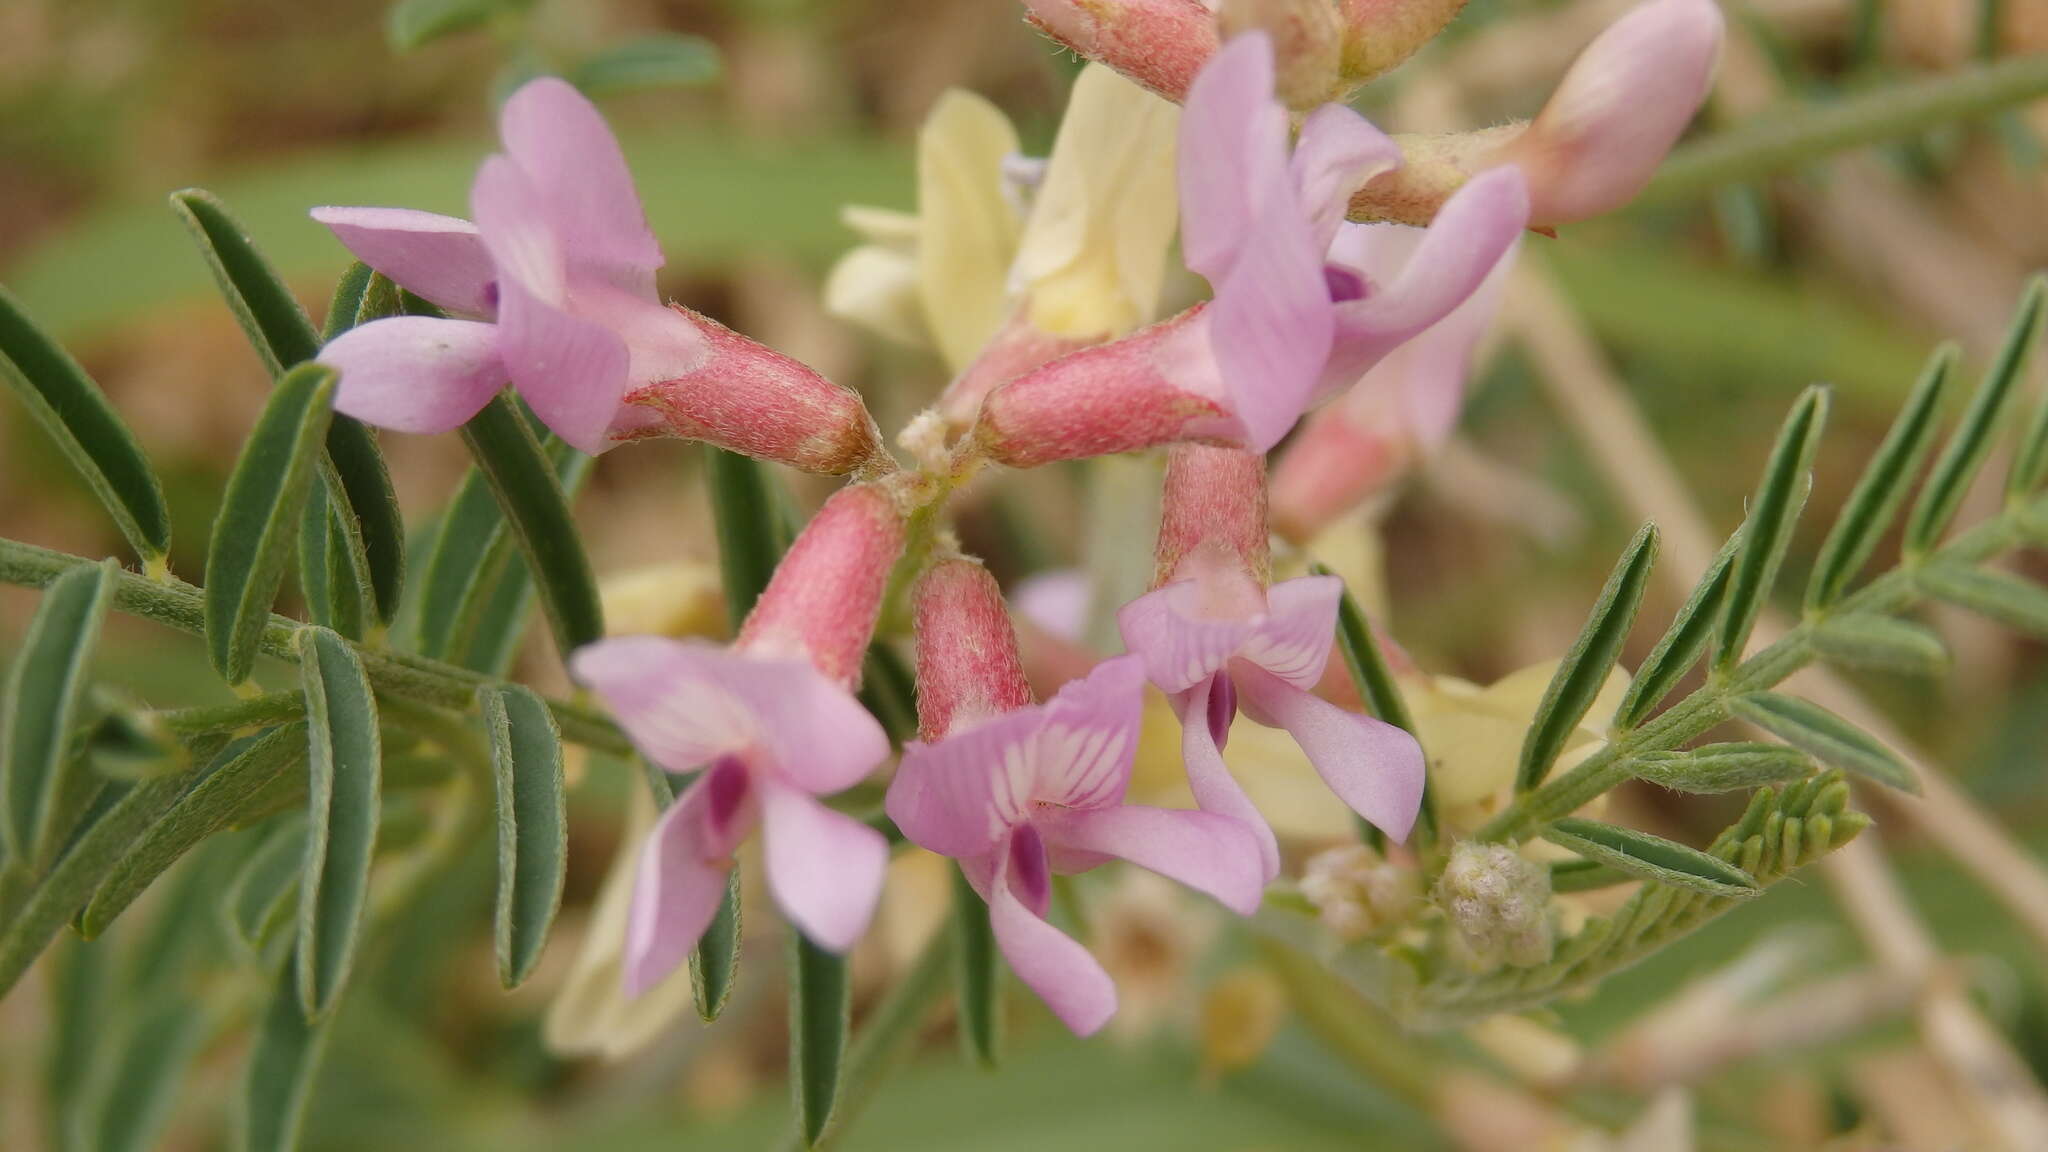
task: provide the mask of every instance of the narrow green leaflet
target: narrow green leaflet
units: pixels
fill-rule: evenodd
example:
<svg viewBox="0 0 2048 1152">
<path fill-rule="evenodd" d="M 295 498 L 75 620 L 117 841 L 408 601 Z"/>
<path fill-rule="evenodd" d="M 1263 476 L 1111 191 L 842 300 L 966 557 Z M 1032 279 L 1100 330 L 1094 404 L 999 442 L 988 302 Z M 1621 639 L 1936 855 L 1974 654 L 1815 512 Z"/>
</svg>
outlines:
<svg viewBox="0 0 2048 1152">
<path fill-rule="evenodd" d="M 1715 657 L 1717 665 L 1726 668 L 1738 663 L 1755 622 L 1765 606 L 1809 488 L 1811 465 L 1828 413 L 1829 393 L 1824 387 L 1812 387 L 1803 393 L 1782 427 L 1750 505 L 1750 512 L 1740 532 L 1741 542 L 1733 564 Z"/>
<path fill-rule="evenodd" d="M 380 799 L 380 746 L 376 704 L 359 658 L 347 642 L 331 631 L 312 626 L 301 630 L 297 642 L 308 706 L 309 732 L 309 832 L 301 881 L 297 957 L 300 1005 L 310 1020 L 326 1012 L 347 977 L 367 899 L 369 871 L 377 835 Z"/>
<path fill-rule="evenodd" d="M 129 788 L 105 808 L 66 850 L 55 867 L 32 892 L 18 914 L 0 930 L 0 997 L 6 993 L 57 933 L 74 916 L 129 846 L 178 796 L 190 781 L 190 773 L 148 780 Z"/>
<path fill-rule="evenodd" d="M 849 968 L 846 958 L 820 948 L 792 928 L 791 965 L 791 1076 L 794 1101 L 806 1146 L 815 1145 L 830 1117 L 837 1097 L 850 1020 Z"/>
<path fill-rule="evenodd" d="M 79 771 L 75 737 L 84 724 L 82 704 L 90 664 L 113 591 L 118 566 L 109 559 L 100 564 L 75 568 L 51 583 L 45 591 L 13 661 L 0 714 L 0 835 L 5 838 L 0 860 L 11 860 L 34 875 L 51 865 L 76 815 L 81 789 L 98 784 Z"/>
<path fill-rule="evenodd" d="M 1936 461 L 1906 523 L 1903 548 L 1908 555 L 1925 552 L 1934 545 L 1948 527 L 1992 445 L 1992 439 L 2014 395 L 2023 365 L 2039 331 L 2045 286 L 2037 279 L 2029 288 L 1999 354 L 1973 396 L 1957 428 Z"/>
<path fill-rule="evenodd" d="M 296 991 L 297 979 L 294 965 L 287 963 L 263 1013 L 249 1057 L 243 1084 L 242 1105 L 238 1119 L 236 1147 L 242 1152 L 288 1152 L 296 1147 L 305 1110 L 331 1025 L 330 1018 L 310 1023 L 301 1009 Z"/>
<path fill-rule="evenodd" d="M 201 841 L 231 825 L 248 800 L 298 768 L 307 754 L 307 729 L 303 723 L 278 726 L 254 740 L 235 746 L 138 838 L 91 897 L 80 922 L 80 934 L 90 939 L 97 936 L 160 876 Z"/>
<path fill-rule="evenodd" d="M 2020 577 L 1994 570 L 1932 564 L 1916 573 L 1916 582 L 1925 593 L 1937 599 L 1978 613 L 2007 626 L 2035 637 L 2048 637 L 2048 590 Z"/>
<path fill-rule="evenodd" d="M 1415 735 L 1416 727 L 1365 615 L 1347 589 L 1340 596 L 1336 641 L 1353 683 L 1370 715 Z M 1418 828 L 1426 842 L 1436 834 L 1437 818 L 1430 782 L 1425 777 L 1418 817 Z M 1370 843 L 1379 844 L 1383 834 L 1360 817 L 1356 822 Z M 1309 565 L 1312 575 L 1335 578 L 1335 573 L 1320 562 Z"/>
<path fill-rule="evenodd" d="M 565 876 L 567 825 L 561 744 L 554 720 L 539 696 L 520 685 L 491 685 L 480 689 L 479 699 L 490 742 L 497 803 L 498 867 L 495 938 L 500 978 L 506 988 L 517 987 L 532 971 L 560 905 Z"/>
<path fill-rule="evenodd" d="M 231 473 L 209 544 L 205 591 L 205 628 L 210 657 L 216 670 L 232 685 L 248 679 L 280 583 L 330 416 L 336 373 L 322 365 L 308 364 L 289 370 L 273 392 Z"/>
<path fill-rule="evenodd" d="M 12 389 L 92 490 L 145 565 L 160 562 L 170 546 L 171 524 L 161 486 L 138 442 L 97 385 L 64 349 L 35 326 L 6 288 L 0 286 L 0 379 Z"/>
<path fill-rule="evenodd" d="M 112 948 L 88 946 L 83 941 L 69 940 L 57 944 L 48 967 L 51 982 L 49 1039 L 43 1066 L 45 1145 L 55 1152 L 69 1152 L 71 1147 L 66 1130 L 87 1086 L 94 1055 L 103 1048 L 107 1010 L 113 999 L 110 975 Z"/>
<path fill-rule="evenodd" d="M 357 260 L 343 274 L 332 297 L 321 337 L 323 345 L 349 330 L 371 321 L 399 314 L 401 310 L 397 286 L 390 280 Z"/>
<path fill-rule="evenodd" d="M 739 961 L 742 925 L 739 895 L 739 870 L 734 868 L 729 875 L 726 891 L 709 925 L 693 951 L 689 963 L 694 996 L 700 1016 L 706 1022 L 717 1020 L 729 1000 Z"/>
<path fill-rule="evenodd" d="M 1676 791 L 1705 794 L 1739 791 L 1805 778 L 1815 770 L 1811 759 L 1800 750 L 1782 745 L 1753 742 L 1733 742 L 1706 745 L 1687 751 L 1645 753 L 1630 761 L 1635 777 Z"/>
<path fill-rule="evenodd" d="M 1729 706 L 1733 715 L 1812 755 L 1817 760 L 1912 794 L 1919 792 L 1919 784 L 1908 766 L 1871 736 L 1820 706 L 1796 697 L 1770 692 L 1759 692 L 1736 698 Z"/>
<path fill-rule="evenodd" d="M 1671 692 L 1696 663 L 1715 634 L 1733 568 L 1733 559 L 1742 539 L 1739 532 L 1725 543 L 1704 573 L 1662 637 L 1643 662 L 1616 711 L 1614 727 L 1626 731 L 1639 725 Z"/>
<path fill-rule="evenodd" d="M 603 636 L 602 616 L 595 581 L 554 466 L 512 401 L 500 394 L 464 426 L 463 434 L 477 463 L 488 480 L 529 564 L 562 657 Z"/>
<path fill-rule="evenodd" d="M 1669 840 L 1632 829 L 1575 818 L 1558 820 L 1543 833 L 1545 839 L 1585 858 L 1630 875 L 1674 887 L 1716 896 L 1751 897 L 1762 890 L 1747 872 L 1712 855 Z"/>
<path fill-rule="evenodd" d="M 1843 507 L 1818 554 L 1804 600 L 1809 611 L 1824 608 L 1840 598 L 1868 560 L 1894 521 L 1936 438 L 1941 404 L 1960 350 L 1954 343 L 1943 344 L 1931 357 L 1904 406 Z"/>
<path fill-rule="evenodd" d="M 325 484 L 310 484 L 306 504 L 300 518 L 297 555 L 299 583 L 308 619 L 352 639 L 364 638 L 366 576 L 355 569 L 356 551 L 346 529 L 328 501 Z"/>
<path fill-rule="evenodd" d="M 253 345 L 275 377 L 313 358 L 320 348 L 320 335 L 290 292 L 218 198 L 201 189 L 188 189 L 172 194 L 171 203 L 200 248 L 224 296 Z M 403 524 L 384 460 L 371 430 L 348 417 L 335 417 L 327 430 L 322 475 L 332 505 L 348 512 L 339 517 L 361 562 L 353 567 L 367 571 L 378 615 L 387 623 L 396 612 L 403 574 Z"/>
<path fill-rule="evenodd" d="M 128 1006 L 127 1018 L 117 1021 L 104 1042 L 103 1062 L 88 1080 L 86 1091 L 71 1116 L 72 1147 L 99 1152 L 147 1152 L 156 1147 L 176 1103 L 177 1088 L 210 1031 L 205 1007 L 199 1000 L 181 994 L 163 996 Z"/>
<path fill-rule="evenodd" d="M 1000 1015 L 1000 958 L 993 939 L 988 907 L 967 881 L 964 873 L 954 868 L 953 915 L 957 959 L 955 967 L 959 1031 L 964 1048 L 985 1068 L 994 1068 L 998 1058 Z"/>
<path fill-rule="evenodd" d="M 1938 673 L 1946 668 L 1949 655 L 1939 636 L 1922 626 L 1897 618 L 1867 614 L 1853 614 L 1823 619 L 1809 633 L 1816 651 L 1824 658 L 1838 665 L 1916 675 Z"/>
<path fill-rule="evenodd" d="M 2007 490 L 2010 498 L 2021 498 L 2034 492 L 2048 476 L 2048 403 L 2043 403 L 2037 409 L 2027 429 L 2008 476 Z M 2044 292 L 2048 292 L 2048 280 L 2037 276 L 2028 286 L 2029 301 L 2038 301 Z M 2032 314 L 2024 304 L 2019 313 L 2024 318 Z"/>
<path fill-rule="evenodd" d="M 441 37 L 483 25 L 501 13 L 522 10 L 530 5 L 530 0 L 399 0 L 387 10 L 386 23 L 387 38 L 393 49 L 401 53 L 411 51 Z"/>
<path fill-rule="evenodd" d="M 1633 624 L 1656 559 L 1659 538 L 1655 526 L 1646 524 L 1638 531 L 1610 575 L 1577 639 L 1557 668 L 1532 721 L 1521 752 L 1516 790 L 1523 793 L 1541 784 L 1571 734 L 1578 728 L 1617 660 Z"/>
<path fill-rule="evenodd" d="M 1633 882 L 1639 878 L 1594 860 L 1579 858 L 1553 860 L 1550 865 L 1550 883 L 1553 892 L 1562 893 L 1595 890 Z"/>
<path fill-rule="evenodd" d="M 717 79 L 721 73 L 721 60 L 713 43 L 698 37 L 669 34 L 645 35 L 601 50 L 578 65 L 570 76 L 575 86 L 591 96 L 648 87 L 699 86 Z"/>
<path fill-rule="evenodd" d="M 295 817 L 280 820 L 243 864 L 221 896 L 220 915 L 230 935 L 251 956 L 260 956 L 270 941 L 284 928 L 294 907 L 305 854 L 307 827 L 303 819 Z"/>
</svg>

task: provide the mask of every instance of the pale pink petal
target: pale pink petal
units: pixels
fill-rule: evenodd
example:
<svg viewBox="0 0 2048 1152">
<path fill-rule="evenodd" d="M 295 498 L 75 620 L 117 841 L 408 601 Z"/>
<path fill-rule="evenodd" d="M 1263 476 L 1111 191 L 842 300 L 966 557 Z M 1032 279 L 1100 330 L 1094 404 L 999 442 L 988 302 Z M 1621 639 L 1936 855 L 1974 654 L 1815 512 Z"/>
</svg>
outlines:
<svg viewBox="0 0 2048 1152">
<path fill-rule="evenodd" d="M 1001 714 L 931 743 L 908 743 L 885 798 L 885 811 L 907 838 L 930 851 L 962 860 L 992 852 L 1011 826 L 1029 817 L 1036 778 L 1035 745 L 1044 720 L 1042 708 L 1032 707 Z"/>
<path fill-rule="evenodd" d="M 1336 334 L 1318 392 L 1329 392 L 1348 387 L 1395 347 L 1443 319 L 1476 292 L 1492 271 L 1512 250 L 1528 220 L 1528 195 L 1520 172 L 1504 167 L 1480 173 L 1451 195 L 1392 282 L 1381 281 L 1365 298 L 1336 304 Z"/>
<path fill-rule="evenodd" d="M 540 421 L 564 441 L 586 454 L 597 455 L 610 446 L 607 433 L 618 413 L 628 384 L 629 352 L 622 338 L 601 324 L 573 315 L 534 296 L 515 281 L 501 281 L 499 321 L 501 355 L 512 381 Z"/>
<path fill-rule="evenodd" d="M 1239 652 L 1240 656 L 1299 688 L 1310 689 L 1320 680 L 1333 644 L 1338 613 L 1344 589 L 1341 578 L 1334 576 L 1308 576 L 1272 585 L 1267 591 L 1268 613 Z"/>
<path fill-rule="evenodd" d="M 1115 1012 L 1117 1000 L 1116 988 L 1105 970 L 1084 947 L 1026 908 L 1011 890 L 1007 867 L 1000 867 L 990 887 L 990 918 L 995 941 L 1009 966 L 1075 1034 L 1085 1036 L 1097 1031 Z"/>
<path fill-rule="evenodd" d="M 1215 290 L 1215 300 L 1208 312 L 1214 356 L 1234 414 L 1246 426 L 1245 447 L 1256 452 L 1267 452 L 1287 434 L 1311 400 L 1331 352 L 1336 324 L 1323 258 L 1290 176 L 1283 172 L 1268 178 L 1240 255 Z"/>
<path fill-rule="evenodd" d="M 1082 569 L 1060 569 L 1031 576 L 1018 584 L 1009 599 L 1016 614 L 1053 636 L 1072 643 L 1080 643 L 1094 596 L 1093 580 Z"/>
<path fill-rule="evenodd" d="M 1262 880 L 1268 882 L 1278 877 L 1281 861 L 1277 841 L 1269 825 L 1233 776 L 1221 754 L 1215 730 L 1206 720 L 1218 688 L 1231 683 L 1225 673 L 1198 684 L 1190 693 L 1174 698 L 1182 723 L 1182 751 L 1191 792 L 1202 810 L 1236 821 L 1253 837 L 1258 851 Z"/>
<path fill-rule="evenodd" d="M 1314 248 L 1319 252 L 1327 250 L 1348 208 L 1352 193 L 1372 178 L 1400 166 L 1402 158 L 1399 146 L 1364 118 L 1344 104 L 1332 103 L 1320 106 L 1305 117 L 1290 163 L 1300 202 L 1310 222 Z"/>
<path fill-rule="evenodd" d="M 644 296 L 606 285 L 579 285 L 574 294 L 570 310 L 604 325 L 624 341 L 629 352 L 629 389 L 636 389 L 683 378 L 704 369 L 718 374 L 729 392 L 754 383 L 767 395 L 752 396 L 757 411 L 768 406 L 762 402 L 787 398 L 793 407 L 809 398 L 801 382 L 770 375 L 778 366 L 768 362 L 745 362 L 738 352 L 757 350 L 773 357 L 773 353 L 758 345 L 734 350 L 731 340 L 719 341 L 720 363 L 714 364 L 714 339 L 696 316 L 654 301 L 651 292 Z"/>
<path fill-rule="evenodd" d="M 832 952 L 845 953 L 856 943 L 868 925 L 881 890 L 888 859 L 887 843 L 881 833 L 852 817 L 828 808 L 797 789 L 764 783 L 761 792 L 765 861 L 769 881 L 781 910 L 813 943 Z"/>
<path fill-rule="evenodd" d="M 1286 144 L 1288 125 L 1285 109 L 1273 98 L 1274 67 L 1271 43 L 1263 33 L 1250 33 L 1230 40 L 1202 69 L 1188 90 L 1179 130 L 1179 181 L 1183 258 L 1187 265 L 1219 287 L 1250 240 L 1260 213 L 1259 193 L 1288 181 Z"/>
<path fill-rule="evenodd" d="M 1265 876 L 1259 845 L 1250 829 L 1226 816 L 1203 811 L 1180 811 L 1136 805 L 1122 805 L 1101 809 L 1053 810 L 1036 821 L 1052 852 L 1072 851 L 1118 857 L 1203 892 L 1241 915 L 1252 915 L 1260 903 Z"/>
<path fill-rule="evenodd" d="M 1445 318 L 1397 351 L 1404 365 L 1398 381 L 1409 431 L 1424 448 L 1433 449 L 1444 442 L 1455 427 L 1462 408 L 1475 350 L 1498 309 L 1500 297 L 1520 244 L 1503 257 L 1476 291 Z M 1360 385 L 1370 386 L 1370 377 Z"/>
<path fill-rule="evenodd" d="M 1225 616 L 1206 609 L 1203 580 L 1183 578 L 1129 602 L 1116 614 L 1119 630 L 1127 649 L 1142 658 L 1148 678 L 1163 690 L 1171 693 L 1184 691 L 1221 670 L 1256 630 L 1256 617 Z"/>
<path fill-rule="evenodd" d="M 566 307 L 569 293 L 565 237 L 554 228 L 546 202 L 525 171 L 504 155 L 491 155 L 482 162 L 471 186 L 471 209 L 481 241 L 490 255 L 499 282 L 518 283 L 532 295 L 556 307 Z"/>
<path fill-rule="evenodd" d="M 1349 807 L 1398 842 L 1405 840 L 1419 811 L 1424 779 L 1424 757 L 1414 738 L 1405 731 L 1365 715 L 1350 712 L 1254 667 L 1240 665 L 1234 673 L 1246 714 L 1259 723 L 1289 731 L 1327 785 Z"/>
<path fill-rule="evenodd" d="M 373 425 L 402 432 L 437 433 L 457 428 L 478 412 L 507 382 L 507 372 L 499 357 L 497 328 L 482 322 L 407 316 L 383 319 L 349 330 L 323 347 L 317 360 L 341 372 L 335 396 L 335 410 Z"/>
<path fill-rule="evenodd" d="M 1037 781 L 1030 798 L 1038 803 L 1078 809 L 1118 804 L 1127 788 L 1142 720 L 1145 674 L 1141 660 L 1127 655 L 1104 661 L 1083 678 L 1066 684 L 1041 710 L 1043 722 L 1032 747 Z"/>
<path fill-rule="evenodd" d="M 689 955 L 713 917 L 726 888 L 731 864 L 729 844 L 715 843 L 706 826 L 711 794 L 709 773 L 680 795 L 655 825 L 642 848 L 630 906 L 623 963 L 626 993 L 633 998 L 658 984 Z"/>
<path fill-rule="evenodd" d="M 496 310 L 491 288 L 497 274 L 474 224 L 458 218 L 409 209 L 329 206 L 311 209 L 312 218 L 326 226 L 355 257 L 406 289 L 451 312 L 488 319 Z"/>
<path fill-rule="evenodd" d="M 621 150 L 599 111 L 570 84 L 550 76 L 527 82 L 506 101 L 500 116 L 500 135 L 510 156 L 532 182 L 546 210 L 546 217 L 576 260 L 651 269 L 662 265 L 661 251 L 650 229 Z"/>
</svg>

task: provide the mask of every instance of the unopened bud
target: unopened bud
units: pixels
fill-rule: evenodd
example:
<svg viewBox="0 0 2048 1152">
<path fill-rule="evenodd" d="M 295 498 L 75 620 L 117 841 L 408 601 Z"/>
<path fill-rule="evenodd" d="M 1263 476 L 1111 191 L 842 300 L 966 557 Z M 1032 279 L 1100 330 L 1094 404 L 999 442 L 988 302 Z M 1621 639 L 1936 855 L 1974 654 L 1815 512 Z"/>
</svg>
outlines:
<svg viewBox="0 0 2048 1152">
<path fill-rule="evenodd" d="M 1653 0 L 1630 11 L 1596 38 L 1578 58 L 1528 130 L 1501 151 L 1500 159 L 1519 165 L 1529 178 L 1533 222 L 1546 225 L 1582 220 L 1620 207 L 1642 190 L 1708 94 L 1723 34 L 1723 19 L 1714 0 Z"/>
<path fill-rule="evenodd" d="M 1410 441 L 1399 429 L 1376 421 L 1360 421 L 1341 403 L 1329 405 L 1311 415 L 1274 469 L 1271 485 L 1274 530 L 1290 542 L 1304 545 L 1340 517 L 1384 490 L 1406 471 L 1414 457 Z"/>
<path fill-rule="evenodd" d="M 798 535 L 743 625 L 736 648 L 774 657 L 809 659 L 823 674 L 849 686 L 857 684 L 891 571 L 905 544 L 904 517 L 895 500 L 877 483 L 850 485 L 832 496 Z"/>
<path fill-rule="evenodd" d="M 1332 934 L 1346 942 L 1382 935 L 1409 922 L 1420 904 L 1423 889 L 1417 870 L 1394 864 L 1368 846 L 1353 844 L 1319 853 L 1307 860 L 1299 887 L 1303 896 L 1316 906 L 1321 921 Z"/>
<path fill-rule="evenodd" d="M 1343 52 L 1344 30 L 1333 0 L 1223 0 L 1216 13 L 1222 38 L 1227 39 L 1249 31 L 1264 31 L 1272 42 L 1275 62 L 1275 95 L 1291 108 L 1303 112 L 1341 96 L 1340 70 Z"/>
<path fill-rule="evenodd" d="M 1161 502 L 1161 523 L 1156 552 L 1155 585 L 1174 579 L 1185 557 L 1206 543 L 1218 547 L 1243 564 L 1249 575 L 1263 587 L 1270 579 L 1265 457 L 1240 448 L 1183 443 L 1170 449 Z"/>
<path fill-rule="evenodd" d="M 984 452 L 999 463 L 1022 468 L 1051 462 L 1128 452 L 1182 440 L 1233 441 L 1243 436 L 1243 427 L 1221 396 L 1191 392 L 1179 381 L 1203 376 L 1180 370 L 1199 360 L 1213 365 L 1203 307 L 1198 306 L 1116 342 L 1073 352 L 997 388 L 985 401 L 974 433 Z"/>
<path fill-rule="evenodd" d="M 1098 342 L 1092 338 L 1073 339 L 1042 331 L 1031 322 L 1028 305 L 1014 313 L 976 357 L 948 386 L 939 400 L 939 411 L 949 425 L 962 428 L 972 425 L 988 395 L 1002 385 L 1074 351 Z"/>
<path fill-rule="evenodd" d="M 936 563 L 919 578 L 914 592 L 917 692 L 921 739 L 931 742 L 942 738 L 958 726 L 1032 704 L 1032 694 L 1021 665 L 1016 638 L 997 581 L 977 561 L 953 557 Z"/>
<path fill-rule="evenodd" d="M 1161 96 L 1177 101 L 1183 97 L 1198 70 L 1219 47 L 1217 24 L 1208 6 L 1200 0 L 1025 0 L 1029 21 L 1058 42 L 1082 56 L 1105 64 Z"/>
<path fill-rule="evenodd" d="M 1536 966 L 1549 960 L 1553 946 L 1549 913 L 1551 889 L 1549 869 L 1502 844 L 1458 843 L 1438 882 L 1434 897 L 1448 919 L 1454 952 L 1470 967 L 1481 972 L 1506 964 L 1518 967 Z"/>
<path fill-rule="evenodd" d="M 629 393 L 614 438 L 631 439 L 665 436 L 704 441 L 752 457 L 786 464 L 804 471 L 831 474 L 882 472 L 893 466 L 874 421 L 857 393 L 831 382 L 803 363 L 774 351 L 690 310 L 676 307 L 672 309 L 690 323 L 709 346 L 703 362 L 687 374 L 643 386 Z"/>
<path fill-rule="evenodd" d="M 1342 0 L 1342 69 L 1344 82 L 1358 85 L 1390 71 L 1443 31 L 1465 6 L 1465 0 Z"/>
</svg>

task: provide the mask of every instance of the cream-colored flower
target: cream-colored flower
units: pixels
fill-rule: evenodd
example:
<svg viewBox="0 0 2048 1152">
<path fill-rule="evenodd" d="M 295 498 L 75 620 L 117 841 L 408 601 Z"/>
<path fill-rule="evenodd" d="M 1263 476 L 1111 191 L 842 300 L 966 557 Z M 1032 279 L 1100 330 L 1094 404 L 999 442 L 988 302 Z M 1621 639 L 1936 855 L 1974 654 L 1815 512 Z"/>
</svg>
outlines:
<svg viewBox="0 0 2048 1152">
<path fill-rule="evenodd" d="M 1120 335 L 1153 319 L 1177 214 L 1173 168 L 1177 107 L 1099 65 L 1089 65 L 1077 78 L 1050 158 L 1028 201 L 1014 176 L 1019 145 L 1013 126 L 993 104 L 969 92 L 950 90 L 937 102 L 918 136 L 918 214 L 849 206 L 843 218 L 866 242 L 843 257 L 828 278 L 824 297 L 829 311 L 894 340 L 933 347 L 955 374 L 966 368 L 1021 305 L 1028 322 L 1042 333 L 1063 340 L 1095 340 Z"/>
</svg>

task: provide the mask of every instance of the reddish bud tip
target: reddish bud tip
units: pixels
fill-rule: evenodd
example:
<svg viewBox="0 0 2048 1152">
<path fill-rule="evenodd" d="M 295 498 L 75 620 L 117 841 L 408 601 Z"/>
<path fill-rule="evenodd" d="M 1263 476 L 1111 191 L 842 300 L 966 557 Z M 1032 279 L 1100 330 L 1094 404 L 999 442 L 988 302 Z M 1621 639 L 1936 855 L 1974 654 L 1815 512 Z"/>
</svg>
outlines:
<svg viewBox="0 0 2048 1152">
<path fill-rule="evenodd" d="M 1029 21 L 1058 42 L 1086 58 L 1099 61 L 1165 98 L 1179 102 L 1199 69 L 1219 47 L 1216 20 L 1203 0 L 1025 0 Z"/>
<path fill-rule="evenodd" d="M 744 623 L 736 646 L 743 650 L 783 657 L 807 658 L 825 674 L 847 686 L 857 683 L 893 565 L 904 548 L 904 517 L 896 502 L 877 484 L 855 484 L 833 495 L 799 534 Z"/>
<path fill-rule="evenodd" d="M 918 701 L 921 738 L 928 743 L 942 738 L 959 725 L 1027 706 L 1033 699 L 1020 659 L 1017 639 L 996 580 L 976 561 L 956 557 L 936 563 L 919 579 L 914 591 Z"/>
<path fill-rule="evenodd" d="M 1190 444 L 1175 446 L 1169 454 L 1161 507 L 1161 525 L 1157 544 L 1155 585 L 1174 579 L 1185 557 L 1204 544 L 1219 547 L 1238 559 L 1261 586 L 1270 578 L 1266 474 L 1264 456 L 1237 448 Z"/>
<path fill-rule="evenodd" d="M 1017 310 L 965 370 L 948 385 L 937 405 L 947 424 L 960 429 L 973 424 L 987 396 L 999 386 L 1098 341 L 1063 337 L 1044 332 L 1030 322 L 1028 306 Z"/>
</svg>

